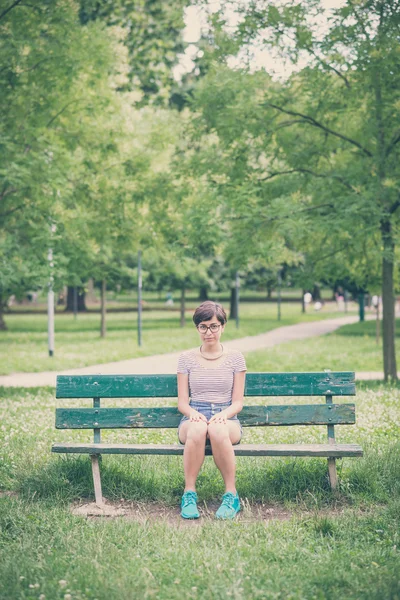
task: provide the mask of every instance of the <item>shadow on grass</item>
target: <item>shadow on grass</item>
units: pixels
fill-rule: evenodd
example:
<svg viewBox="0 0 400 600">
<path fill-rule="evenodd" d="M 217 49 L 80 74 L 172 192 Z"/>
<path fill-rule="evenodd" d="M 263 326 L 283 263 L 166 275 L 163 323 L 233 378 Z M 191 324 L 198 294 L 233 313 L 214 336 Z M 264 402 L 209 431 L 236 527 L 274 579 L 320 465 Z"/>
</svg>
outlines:
<svg viewBox="0 0 400 600">
<path fill-rule="evenodd" d="M 353 504 L 385 503 L 400 493 L 400 443 L 385 446 L 382 450 L 376 447 L 365 448 L 365 458 L 338 460 L 339 487 L 336 493 L 331 492 L 328 478 L 326 459 L 273 459 L 239 458 L 237 462 L 237 486 L 240 496 L 252 502 L 277 503 L 295 503 L 309 508 L 333 505 L 338 503 Z M 124 500 L 161 502 L 174 506 L 180 499 L 184 485 L 182 461 L 181 457 L 127 456 L 106 456 L 101 462 L 103 496 L 112 501 Z M 90 458 L 86 456 L 65 456 L 56 458 L 20 480 L 17 491 L 24 497 L 49 499 L 62 503 L 69 503 L 79 500 L 94 500 L 94 494 Z M 200 502 L 216 500 L 223 492 L 222 478 L 211 460 L 206 460 L 198 479 L 198 493 Z"/>
<path fill-rule="evenodd" d="M 175 465 L 169 470 L 167 463 L 174 459 L 168 458 L 163 458 L 163 463 L 156 465 L 153 457 L 108 457 L 102 457 L 100 466 L 103 496 L 111 500 L 119 500 L 123 498 L 129 500 L 139 500 L 173 502 L 182 491 L 184 483 L 183 474 Z M 93 500 L 94 496 L 91 462 L 88 456 L 66 456 L 56 458 L 43 467 L 31 473 L 20 481 L 17 491 L 24 497 L 53 499 L 62 502 L 72 502 L 80 499 Z"/>
<path fill-rule="evenodd" d="M 294 458 L 288 459 L 273 458 L 268 460 L 250 459 L 251 464 L 239 466 L 237 477 L 237 486 L 241 491 L 241 495 L 254 502 L 260 501 L 265 502 L 297 502 L 305 495 L 312 497 L 324 498 L 329 501 L 331 494 L 330 486 L 328 478 L 326 462 L 322 460 Z"/>
</svg>

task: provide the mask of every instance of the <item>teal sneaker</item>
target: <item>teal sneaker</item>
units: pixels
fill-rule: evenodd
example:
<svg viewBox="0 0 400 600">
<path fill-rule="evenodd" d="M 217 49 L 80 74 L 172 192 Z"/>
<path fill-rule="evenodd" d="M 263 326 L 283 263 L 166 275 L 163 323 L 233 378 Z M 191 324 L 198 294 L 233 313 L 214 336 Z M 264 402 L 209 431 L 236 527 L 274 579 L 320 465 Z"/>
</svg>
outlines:
<svg viewBox="0 0 400 600">
<path fill-rule="evenodd" d="M 188 491 L 183 494 L 182 498 L 181 507 L 181 517 L 185 519 L 196 519 L 200 517 L 197 507 L 197 496 L 196 492 L 192 491 Z"/>
<path fill-rule="evenodd" d="M 240 510 L 240 502 L 237 492 L 236 495 L 230 492 L 228 492 L 223 495 L 222 499 L 222 503 L 216 513 L 216 519 L 233 519 Z"/>
</svg>

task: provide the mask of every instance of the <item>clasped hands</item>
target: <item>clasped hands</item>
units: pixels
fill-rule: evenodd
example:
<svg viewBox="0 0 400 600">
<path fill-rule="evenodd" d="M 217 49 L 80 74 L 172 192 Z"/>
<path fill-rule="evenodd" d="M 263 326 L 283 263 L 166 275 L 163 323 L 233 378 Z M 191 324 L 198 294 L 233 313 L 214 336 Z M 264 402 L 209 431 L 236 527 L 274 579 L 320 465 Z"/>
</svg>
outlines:
<svg viewBox="0 0 400 600">
<path fill-rule="evenodd" d="M 202 421 L 208 424 L 214 423 L 223 424 L 227 424 L 227 417 L 225 411 L 222 411 L 212 416 L 208 422 L 204 415 L 193 409 L 190 411 L 189 418 L 190 422 L 198 422 Z"/>
</svg>

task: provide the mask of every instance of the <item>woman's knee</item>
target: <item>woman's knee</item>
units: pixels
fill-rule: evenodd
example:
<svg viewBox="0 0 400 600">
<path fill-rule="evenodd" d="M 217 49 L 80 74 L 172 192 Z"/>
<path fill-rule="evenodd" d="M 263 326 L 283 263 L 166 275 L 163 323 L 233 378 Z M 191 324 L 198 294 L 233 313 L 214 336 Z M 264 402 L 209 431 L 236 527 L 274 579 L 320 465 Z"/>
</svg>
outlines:
<svg viewBox="0 0 400 600">
<path fill-rule="evenodd" d="M 191 440 L 195 442 L 201 442 L 205 441 L 206 436 L 207 432 L 207 423 L 202 421 L 196 422 L 189 423 L 187 432 L 186 441 Z"/>
<path fill-rule="evenodd" d="M 229 429 L 227 424 L 217 423 L 211 423 L 208 428 L 208 434 L 210 438 L 211 443 L 214 442 L 222 442 L 230 439 L 229 433 Z"/>
</svg>

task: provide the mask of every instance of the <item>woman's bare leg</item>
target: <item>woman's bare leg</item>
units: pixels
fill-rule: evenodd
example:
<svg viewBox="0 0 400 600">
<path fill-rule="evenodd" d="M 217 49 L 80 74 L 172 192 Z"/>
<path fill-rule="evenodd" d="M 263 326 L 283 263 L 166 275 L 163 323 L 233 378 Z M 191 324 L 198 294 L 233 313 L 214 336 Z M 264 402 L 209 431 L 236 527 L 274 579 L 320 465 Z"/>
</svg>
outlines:
<svg viewBox="0 0 400 600">
<path fill-rule="evenodd" d="M 236 464 L 234 452 L 232 444 L 239 442 L 241 435 L 239 425 L 231 421 L 227 421 L 227 424 L 211 423 L 208 428 L 208 432 L 211 442 L 213 457 L 215 463 L 222 475 L 225 485 L 225 491 L 236 494 L 235 476 L 236 472 Z"/>
<path fill-rule="evenodd" d="M 207 431 L 207 423 L 203 421 L 195 422 L 186 421 L 180 426 L 179 435 L 180 441 L 185 444 L 184 453 L 184 458 L 183 462 L 184 466 L 185 482 L 185 492 L 190 490 L 195 492 L 196 488 L 196 482 L 198 474 L 204 461 L 205 453 L 205 446 Z"/>
</svg>

